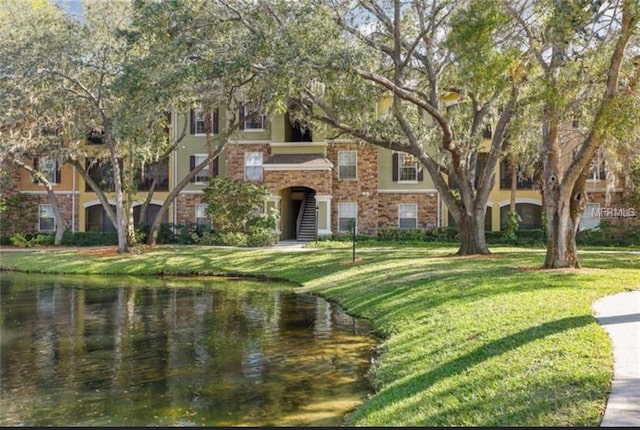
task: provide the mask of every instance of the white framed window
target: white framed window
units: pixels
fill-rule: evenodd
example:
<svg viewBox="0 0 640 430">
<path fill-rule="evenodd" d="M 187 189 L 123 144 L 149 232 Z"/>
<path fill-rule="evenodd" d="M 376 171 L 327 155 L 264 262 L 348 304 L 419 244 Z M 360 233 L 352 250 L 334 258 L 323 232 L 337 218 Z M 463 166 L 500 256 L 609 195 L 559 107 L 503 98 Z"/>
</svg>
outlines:
<svg viewBox="0 0 640 430">
<path fill-rule="evenodd" d="M 210 229 L 211 225 L 209 217 L 207 213 L 208 204 L 195 204 L 195 223 L 197 227 L 204 229 Z"/>
<path fill-rule="evenodd" d="M 204 184 L 208 184 L 211 174 L 209 167 L 209 163 L 203 169 L 196 174 L 193 180 L 195 183 Z M 207 154 L 192 154 L 191 165 L 192 163 L 191 169 L 205 161 L 208 157 Z"/>
<path fill-rule="evenodd" d="M 207 118 L 207 112 L 208 111 L 199 106 L 191 109 L 190 126 L 190 134 L 198 136 L 205 136 L 208 131 L 213 134 L 218 134 L 218 109 L 208 110 L 209 114 L 209 118 Z M 207 119 L 209 120 L 209 124 L 207 124 Z"/>
<path fill-rule="evenodd" d="M 587 203 L 584 211 L 581 217 L 579 224 L 579 230 L 590 230 L 599 227 L 600 221 L 600 203 Z"/>
<path fill-rule="evenodd" d="M 400 203 L 398 206 L 398 215 L 399 223 L 398 221 L 399 228 L 416 228 L 418 224 L 417 209 L 417 203 Z"/>
<path fill-rule="evenodd" d="M 51 184 L 58 183 L 58 164 L 55 159 L 43 157 L 39 159 L 39 169 L 41 172 Z"/>
<path fill-rule="evenodd" d="M 39 204 L 38 227 L 38 231 L 55 231 L 55 218 L 52 205 L 50 204 Z"/>
<path fill-rule="evenodd" d="M 606 168 L 605 161 L 603 156 L 602 151 L 599 150 L 594 156 L 591 164 L 591 168 L 588 180 L 598 181 L 599 180 L 606 180 Z"/>
<path fill-rule="evenodd" d="M 338 153 L 339 179 L 344 180 L 357 179 L 357 151 L 349 150 L 351 151 L 339 151 Z"/>
<path fill-rule="evenodd" d="M 418 160 L 413 155 L 404 153 L 398 153 L 398 182 L 418 182 Z"/>
<path fill-rule="evenodd" d="M 263 152 L 246 152 L 245 155 L 245 180 L 250 181 L 262 181 L 263 177 Z"/>
<path fill-rule="evenodd" d="M 200 109 L 195 109 L 194 112 L 194 131 L 196 135 L 201 134 L 206 134 L 206 129 L 205 125 L 206 119 L 204 110 Z"/>
<path fill-rule="evenodd" d="M 248 131 L 262 131 L 266 129 L 266 115 L 262 113 L 260 109 L 252 103 L 247 102 L 242 104 L 243 125 L 243 130 Z"/>
<path fill-rule="evenodd" d="M 60 183 L 60 166 L 57 160 L 53 158 L 45 157 L 34 157 L 34 168 L 42 174 L 50 184 L 56 184 Z M 38 179 L 34 179 L 34 183 L 43 183 Z"/>
<path fill-rule="evenodd" d="M 346 203 L 338 203 L 338 231 L 344 233 L 350 233 L 352 230 L 352 226 L 355 226 L 357 233 L 357 204 L 348 202 Z"/>
</svg>

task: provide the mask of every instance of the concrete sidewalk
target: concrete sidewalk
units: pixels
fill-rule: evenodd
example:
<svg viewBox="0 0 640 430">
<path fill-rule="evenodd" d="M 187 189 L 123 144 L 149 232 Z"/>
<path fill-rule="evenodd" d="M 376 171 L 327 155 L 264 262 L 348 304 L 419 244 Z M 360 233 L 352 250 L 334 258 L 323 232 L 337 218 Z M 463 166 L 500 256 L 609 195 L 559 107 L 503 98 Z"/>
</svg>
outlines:
<svg viewBox="0 0 640 430">
<path fill-rule="evenodd" d="M 614 370 L 611 390 L 601 425 L 603 427 L 633 427 L 640 428 L 640 290 L 606 296 L 593 304 L 594 316 L 608 333 L 613 344 Z"/>
</svg>

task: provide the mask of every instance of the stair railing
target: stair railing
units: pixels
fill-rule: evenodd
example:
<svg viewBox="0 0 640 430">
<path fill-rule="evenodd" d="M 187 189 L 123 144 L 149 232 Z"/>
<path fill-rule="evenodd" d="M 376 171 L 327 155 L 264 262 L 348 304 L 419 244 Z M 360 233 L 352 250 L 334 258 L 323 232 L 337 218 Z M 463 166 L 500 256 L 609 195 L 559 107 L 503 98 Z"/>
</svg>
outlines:
<svg viewBox="0 0 640 430">
<path fill-rule="evenodd" d="M 298 239 L 299 232 L 305 207 L 306 206 L 307 198 L 306 194 L 305 194 L 301 204 L 297 218 L 296 227 L 296 239 Z"/>
</svg>

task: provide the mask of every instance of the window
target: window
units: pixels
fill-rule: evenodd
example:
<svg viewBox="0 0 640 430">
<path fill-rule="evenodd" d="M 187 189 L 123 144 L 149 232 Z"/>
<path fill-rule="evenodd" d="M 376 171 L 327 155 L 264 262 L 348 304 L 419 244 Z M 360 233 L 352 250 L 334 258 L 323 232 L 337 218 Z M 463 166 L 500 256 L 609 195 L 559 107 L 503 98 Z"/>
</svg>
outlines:
<svg viewBox="0 0 640 430">
<path fill-rule="evenodd" d="M 208 125 L 207 122 L 206 111 L 200 108 L 196 108 L 191 110 L 190 121 L 190 131 L 192 135 L 204 135 L 207 133 L 207 129 L 214 134 L 218 133 L 218 109 L 211 110 L 209 119 L 210 123 Z"/>
<path fill-rule="evenodd" d="M 338 154 L 339 176 L 340 180 L 351 179 L 356 179 L 357 152 L 358 151 L 339 151 Z"/>
<path fill-rule="evenodd" d="M 208 204 L 195 204 L 195 223 L 197 227 L 202 229 L 209 230 L 211 227 L 210 219 L 207 213 Z"/>
<path fill-rule="evenodd" d="M 398 205 L 399 228 L 417 228 L 417 204 L 413 203 L 402 203 Z"/>
<path fill-rule="evenodd" d="M 606 180 L 606 172 L 605 161 L 601 151 L 598 151 L 594 156 L 592 161 L 591 168 L 588 180 Z"/>
<path fill-rule="evenodd" d="M 53 184 L 60 183 L 60 168 L 57 160 L 51 158 L 43 157 L 36 157 L 34 160 L 34 168 L 42 173 L 45 177 L 49 183 Z"/>
<path fill-rule="evenodd" d="M 392 180 L 398 182 L 417 182 L 423 180 L 423 172 L 416 157 L 410 154 L 398 152 L 394 152 L 392 156 Z"/>
<path fill-rule="evenodd" d="M 38 231 L 51 231 L 55 230 L 55 217 L 53 211 L 52 204 L 40 204 L 39 207 L 39 222 Z"/>
<path fill-rule="evenodd" d="M 600 207 L 600 203 L 587 203 L 584 211 L 581 217 L 579 224 L 579 230 L 590 230 L 599 227 L 600 218 L 599 217 Z"/>
<path fill-rule="evenodd" d="M 357 220 L 357 207 L 356 203 L 338 203 L 338 228 L 339 232 L 352 232 L 352 226 L 356 227 L 357 232 L 356 218 Z"/>
<path fill-rule="evenodd" d="M 245 179 L 248 181 L 261 181 L 263 178 L 263 152 L 246 152 L 245 155 Z"/>
<path fill-rule="evenodd" d="M 399 181 L 417 181 L 417 172 L 418 168 L 417 161 L 413 155 L 407 154 L 399 154 L 399 170 L 398 174 L 399 178 Z"/>
<path fill-rule="evenodd" d="M 250 131 L 261 131 L 266 129 L 266 116 L 262 113 L 258 107 L 251 103 L 243 103 L 240 110 L 241 120 L 242 129 Z"/>
<path fill-rule="evenodd" d="M 192 182 L 197 183 L 208 183 L 211 173 L 209 169 L 209 165 L 206 166 L 196 174 L 192 180 Z M 195 154 L 190 156 L 190 170 L 193 170 L 197 166 L 206 160 L 208 154 Z"/>
</svg>

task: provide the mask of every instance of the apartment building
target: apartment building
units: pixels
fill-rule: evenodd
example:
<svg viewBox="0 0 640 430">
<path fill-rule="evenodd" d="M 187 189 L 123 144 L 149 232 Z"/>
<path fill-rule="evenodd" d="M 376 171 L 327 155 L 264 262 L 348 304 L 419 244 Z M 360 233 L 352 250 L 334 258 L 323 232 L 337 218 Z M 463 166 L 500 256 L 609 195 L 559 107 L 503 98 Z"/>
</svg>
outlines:
<svg viewBox="0 0 640 430">
<path fill-rule="evenodd" d="M 250 115 L 252 106 L 244 103 L 241 117 L 250 118 L 241 124 L 239 132 L 227 143 L 224 151 L 210 167 L 201 172 L 181 194 L 175 207 L 174 219 L 178 223 L 197 222 L 203 218 L 206 210 L 202 190 L 212 175 L 222 175 L 239 181 L 263 184 L 268 187 L 270 195 L 266 204 L 266 209 L 275 208 L 280 214 L 279 234 L 281 239 L 311 240 L 315 238 L 316 230 L 320 237 L 350 232 L 350 225 L 355 224 L 357 233 L 375 235 L 381 227 L 423 227 L 440 225 L 438 194 L 414 157 L 349 140 L 329 140 L 312 130 L 306 130 L 290 120 L 287 114 L 268 117 L 264 115 Z M 182 177 L 207 156 L 204 111 L 194 109 L 188 117 L 190 134 L 183 140 L 174 157 L 176 177 Z M 212 133 L 216 134 L 225 120 L 224 113 L 211 112 Z M 181 116 L 176 116 L 175 130 L 182 130 Z"/>
<path fill-rule="evenodd" d="M 350 140 L 329 139 L 290 120 L 287 114 L 269 117 L 255 112 L 250 102 L 240 106 L 241 127 L 226 144 L 224 151 L 206 168 L 197 174 L 179 195 L 167 214 L 164 222 L 206 224 L 207 220 L 203 191 L 211 176 L 221 175 L 241 181 L 267 185 L 270 194 L 265 204 L 265 210 L 276 209 L 280 214 L 279 239 L 313 240 L 317 236 L 330 236 L 349 233 L 353 223 L 359 234 L 376 235 L 381 228 L 404 228 L 446 226 L 455 224 L 430 179 L 413 156 Z M 205 118 L 204 110 L 194 109 L 187 115 L 173 115 L 172 129 L 174 134 L 185 127 L 188 133 L 166 163 L 154 167 L 154 174 L 158 179 L 144 222 L 150 223 L 175 184 L 208 155 L 207 135 L 218 138 L 227 115 L 219 110 L 210 112 L 212 118 Z M 74 231 L 110 231 L 114 230 L 95 194 L 72 165 L 60 165 L 54 160 L 41 157 L 33 161 L 54 184 L 57 201 L 68 229 Z M 604 161 L 600 156 L 595 160 L 588 186 L 588 202 L 581 228 L 592 228 L 598 225 L 603 210 L 620 201 L 621 188 L 611 188 L 611 178 L 607 179 Z M 487 202 L 486 231 L 499 231 L 505 224 L 510 202 L 512 179 L 508 164 L 504 161 L 497 167 L 495 184 Z M 542 224 L 542 198 L 536 178 L 517 176 L 516 208 L 522 219 L 521 228 L 539 228 Z M 15 190 L 35 196 L 38 206 L 38 221 L 32 231 L 51 232 L 56 224 L 43 185 L 33 182 L 27 171 L 16 172 Z M 140 172 L 137 199 L 134 210 L 136 222 L 151 182 L 152 171 Z M 93 179 L 109 190 L 110 172 L 108 166 L 92 165 L 90 157 L 85 161 Z M 87 145 L 101 145 L 100 139 L 89 139 Z"/>
</svg>

